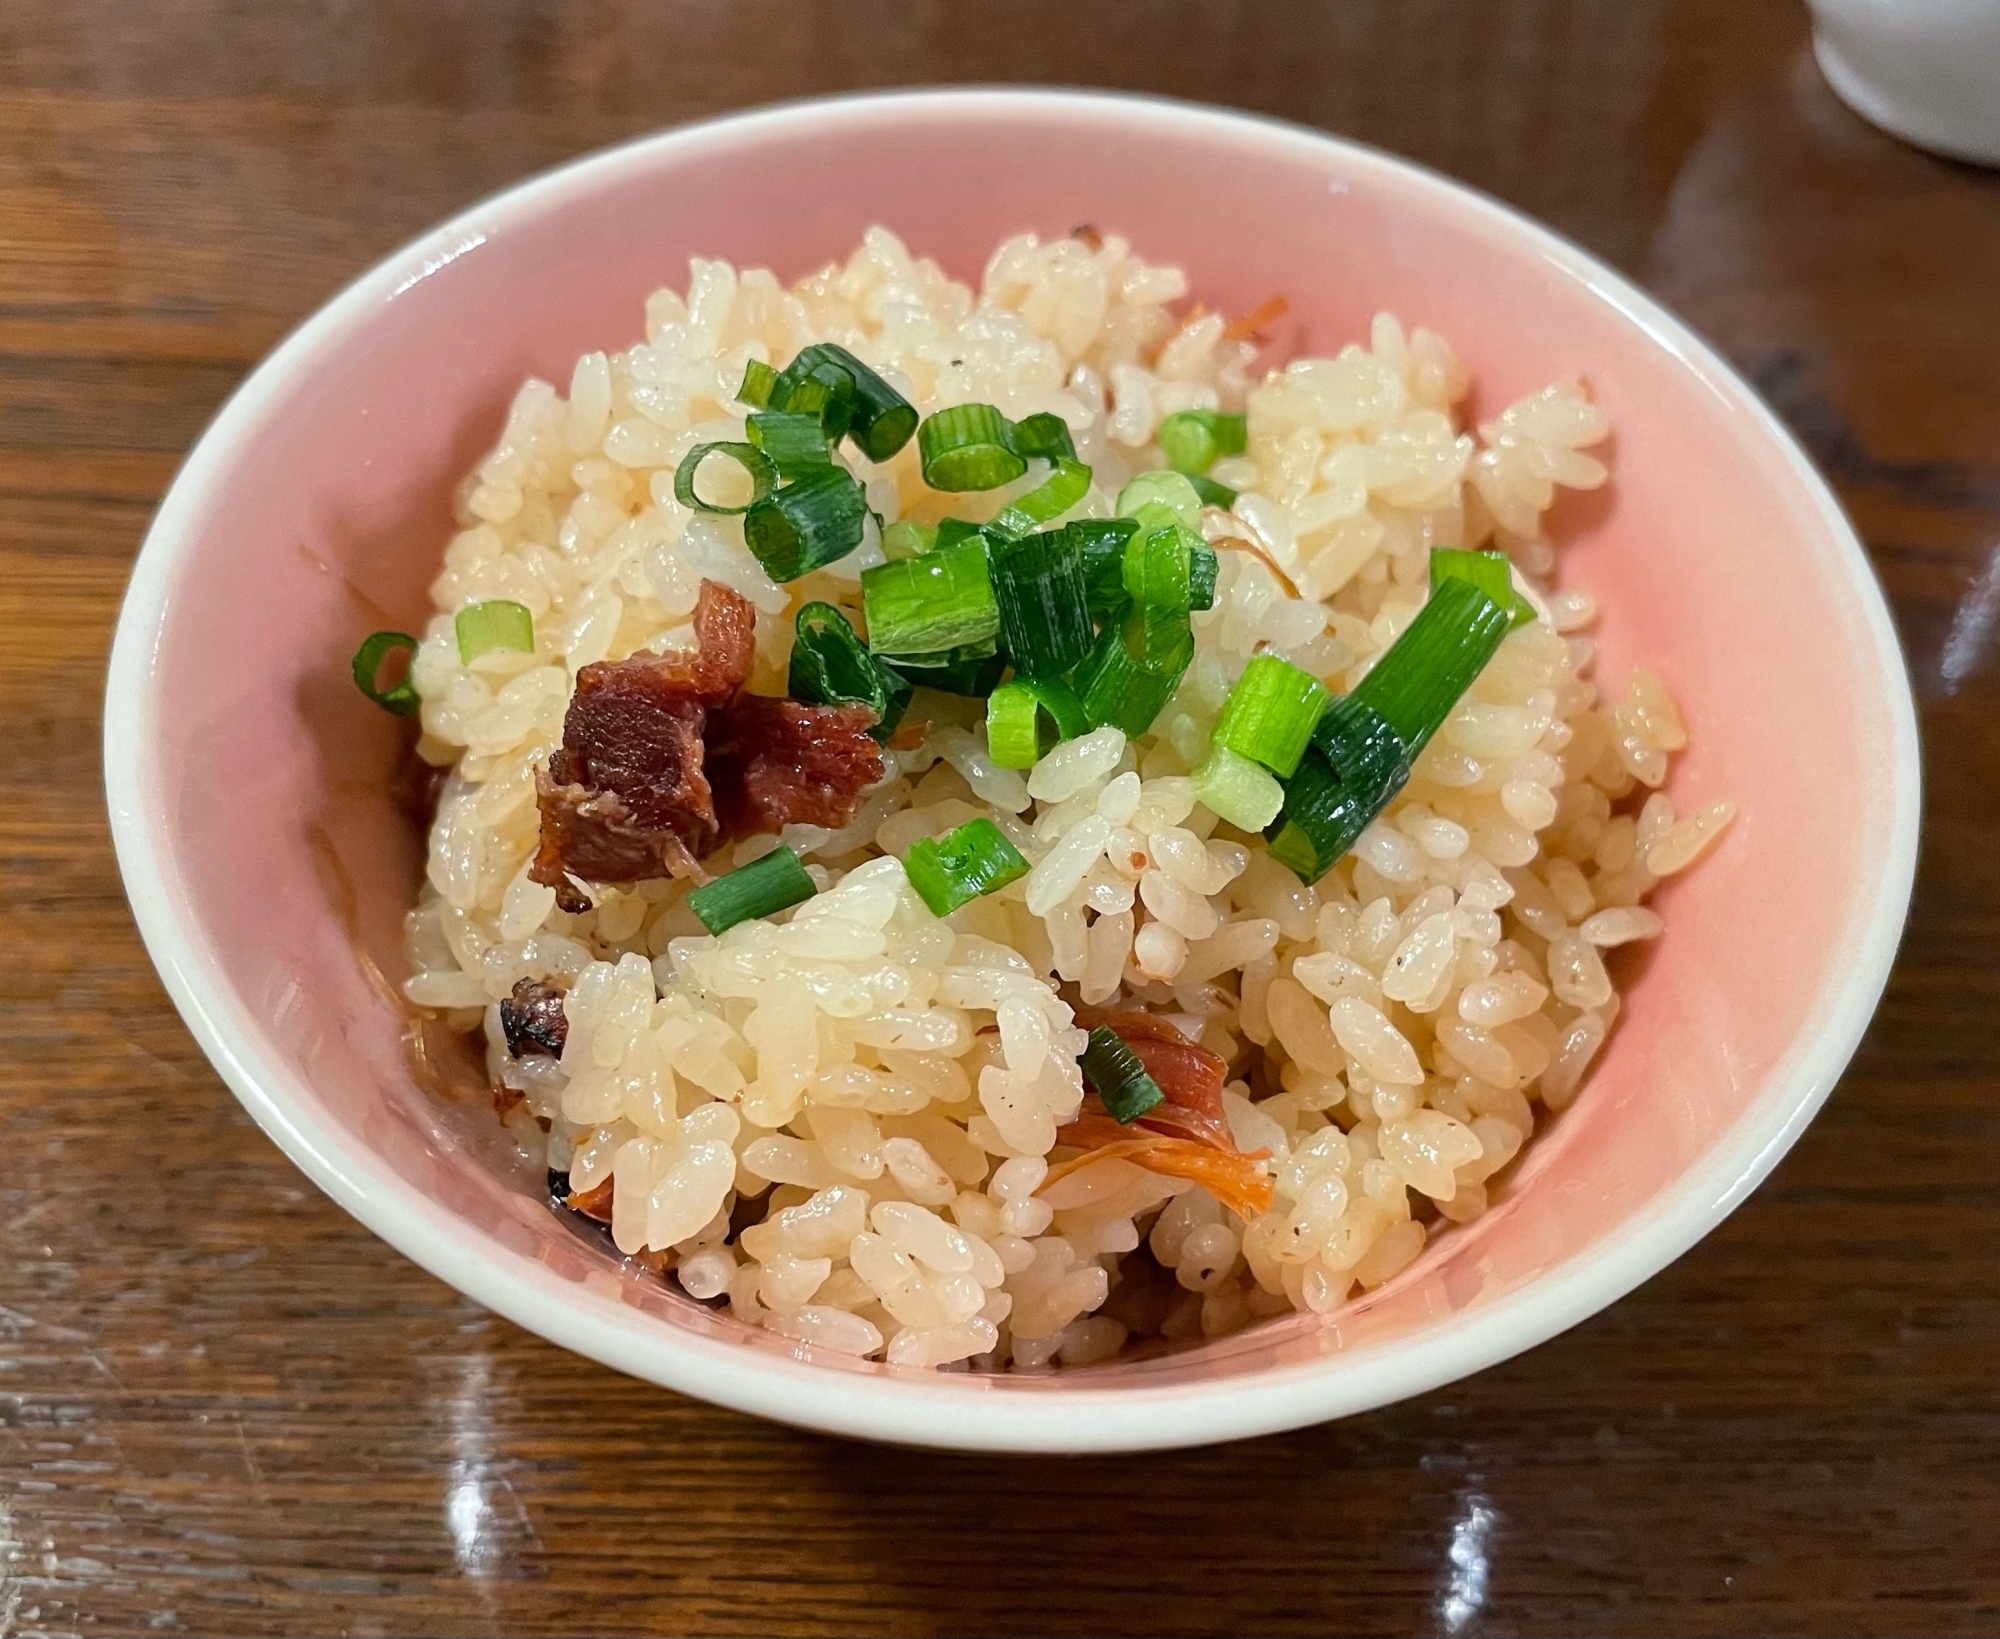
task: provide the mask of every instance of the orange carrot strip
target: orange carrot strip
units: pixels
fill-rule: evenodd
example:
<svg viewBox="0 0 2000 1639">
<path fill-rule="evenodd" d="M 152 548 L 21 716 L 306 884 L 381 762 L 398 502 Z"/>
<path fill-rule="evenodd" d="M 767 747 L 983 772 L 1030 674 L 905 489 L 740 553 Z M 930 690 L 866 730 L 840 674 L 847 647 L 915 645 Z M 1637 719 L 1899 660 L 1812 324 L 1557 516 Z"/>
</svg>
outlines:
<svg viewBox="0 0 2000 1639">
<path fill-rule="evenodd" d="M 1220 1202 L 1248 1220 L 1270 1209 L 1274 1186 L 1252 1157 L 1222 1152 L 1196 1141 L 1153 1135 L 1109 1136 L 1130 1133 L 1106 1117 L 1086 1115 L 1059 1131 L 1058 1142 L 1095 1144 L 1087 1154 L 1052 1167 L 1042 1188 L 1100 1159 L 1125 1159 L 1156 1174 L 1190 1179 L 1203 1185 Z"/>
<path fill-rule="evenodd" d="M 1223 340 L 1235 340 L 1253 338 L 1266 325 L 1276 321 L 1288 310 L 1288 301 L 1281 295 L 1274 294 L 1249 312 L 1229 322 L 1221 333 Z"/>
</svg>

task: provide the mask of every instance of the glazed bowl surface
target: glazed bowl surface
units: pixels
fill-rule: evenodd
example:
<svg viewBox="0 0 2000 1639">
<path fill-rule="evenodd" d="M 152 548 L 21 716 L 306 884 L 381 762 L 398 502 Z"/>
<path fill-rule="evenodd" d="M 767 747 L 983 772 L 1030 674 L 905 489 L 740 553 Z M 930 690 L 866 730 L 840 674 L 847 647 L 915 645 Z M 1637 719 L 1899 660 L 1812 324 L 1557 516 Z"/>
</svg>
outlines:
<svg viewBox="0 0 2000 1639">
<path fill-rule="evenodd" d="M 543 1336 L 618 1369 L 734 1408 L 850 1435 L 968 1449 L 1077 1452 L 1192 1444 L 1299 1426 L 1425 1391 L 1535 1345 L 1610 1303 L 1686 1250 L 1742 1200 L 1796 1138 L 1848 1061 L 1885 983 L 1911 889 L 1919 794 L 1914 709 L 1892 628 L 1863 551 L 1826 487 L 1767 409 L 1705 343 L 1609 268 L 1509 209 L 1394 157 L 1297 128 L 1192 105 L 1073 92 L 945 90 L 793 104 L 663 132 L 521 183 L 397 251 L 308 319 L 238 390 L 186 462 L 143 545 L 119 626 L 106 702 L 106 774 L 120 865 L 147 946 L 198 1041 L 257 1122 L 343 1207 L 441 1279 Z M 347 658 L 372 627 L 421 628 L 459 477 L 493 439 L 524 376 L 565 381 L 577 355 L 637 340 L 645 295 L 706 255 L 797 277 L 845 253 L 877 221 L 968 282 L 1003 235 L 1095 224 L 1188 271 L 1195 298 L 1227 312 L 1286 297 L 1275 354 L 1337 352 L 1382 308 L 1446 335 L 1473 374 L 1473 418 L 1553 379 L 1580 375 L 1613 420 L 1610 487 L 1558 506 L 1563 581 L 1597 595 L 1600 678 L 1648 663 L 1679 698 L 1693 738 L 1668 787 L 1680 811 L 1727 796 L 1740 816 L 1711 854 L 1656 901 L 1669 921 L 1583 1094 L 1533 1146 L 1487 1216 L 1444 1235 L 1396 1281 L 1329 1317 L 1289 1316 L 1182 1353 L 1058 1374 L 925 1373 L 821 1355 L 710 1312 L 564 1223 L 478 1098 L 452 1101 L 412 1076 L 401 1016 L 368 972 L 402 974 L 400 923 L 420 879 L 421 837 L 392 790 L 403 730 L 353 690 Z"/>
</svg>

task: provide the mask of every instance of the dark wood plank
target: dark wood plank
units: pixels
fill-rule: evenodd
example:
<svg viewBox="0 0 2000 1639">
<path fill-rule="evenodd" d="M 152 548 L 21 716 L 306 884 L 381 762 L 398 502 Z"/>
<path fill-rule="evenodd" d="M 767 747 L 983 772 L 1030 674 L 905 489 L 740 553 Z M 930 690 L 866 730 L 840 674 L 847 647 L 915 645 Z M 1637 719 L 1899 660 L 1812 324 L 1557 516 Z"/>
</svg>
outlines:
<svg viewBox="0 0 2000 1639">
<path fill-rule="evenodd" d="M 2000 1625 L 2000 1264 L 2000 818 L 2000 688 L 1990 644 L 2000 591 L 2000 178 L 1905 151 L 1847 116 L 1813 75 L 1790 0 L 1128 4 L 559 3 L 0 4 L 0 898 L 0 1628 L 0 1632 L 1204 1633 L 1222 1631 L 1973 1633 Z M 1652 284 L 1750 371 L 1823 462 L 1870 540 L 1922 691 L 1930 803 L 1917 905 L 1884 1009 L 1830 1107 L 1755 1200 L 1663 1276 L 1572 1334 L 1470 1381 L 1347 1423 L 1218 1450 L 1116 1461 L 989 1461 L 866 1449 L 751 1422 L 619 1378 L 523 1335 L 406 1264 L 313 1192 L 235 1107 L 176 1020 L 133 934 L 109 852 L 96 752 L 103 659 L 128 563 L 177 458 L 254 359 L 357 269 L 428 222 L 529 170 L 662 123 L 775 97 L 920 80 L 1056 78 L 1234 102 L 1362 137 L 1437 165 L 1535 212 Z"/>
</svg>

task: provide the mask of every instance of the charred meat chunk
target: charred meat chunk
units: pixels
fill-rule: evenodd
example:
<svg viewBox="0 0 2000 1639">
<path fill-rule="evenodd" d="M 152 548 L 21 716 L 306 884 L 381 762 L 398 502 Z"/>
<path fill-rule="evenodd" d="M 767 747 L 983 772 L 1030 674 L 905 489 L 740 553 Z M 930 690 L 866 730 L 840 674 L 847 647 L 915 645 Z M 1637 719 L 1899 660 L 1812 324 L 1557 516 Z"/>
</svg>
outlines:
<svg viewBox="0 0 2000 1639">
<path fill-rule="evenodd" d="M 568 1026 L 564 1008 L 564 992 L 544 982 L 525 978 L 515 984 L 511 996 L 500 1003 L 500 1019 L 510 1055 L 517 1058 L 531 1055 L 560 1056 L 566 1043 Z"/>
</svg>

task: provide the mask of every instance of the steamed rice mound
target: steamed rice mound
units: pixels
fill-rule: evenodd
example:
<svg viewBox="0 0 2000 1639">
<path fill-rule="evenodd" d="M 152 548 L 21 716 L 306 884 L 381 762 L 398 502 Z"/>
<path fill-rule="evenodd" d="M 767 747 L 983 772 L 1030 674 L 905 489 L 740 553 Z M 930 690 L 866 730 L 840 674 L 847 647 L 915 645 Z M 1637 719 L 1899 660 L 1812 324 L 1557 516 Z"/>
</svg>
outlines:
<svg viewBox="0 0 2000 1639">
<path fill-rule="evenodd" d="M 1558 488 L 1601 485 L 1606 421 L 1577 382 L 1556 382 L 1466 432 L 1453 413 L 1469 384 L 1443 339 L 1380 315 L 1364 344 L 1258 373 L 1259 339 L 1194 306 L 1179 270 L 1143 265 L 1117 237 L 1004 241 L 975 293 L 875 228 L 849 260 L 785 288 L 769 272 L 695 260 L 687 290 L 650 297 L 643 344 L 578 360 L 566 396 L 539 380 L 522 387 L 497 447 L 466 480 L 412 679 L 422 701 L 420 755 L 448 771 L 429 838 L 427 887 L 409 919 L 410 1001 L 480 1033 L 512 1132 L 580 1195 L 611 1181 L 613 1239 L 696 1297 L 802 1343 L 919 1366 L 1081 1364 L 1156 1338 L 1201 1340 L 1293 1308 L 1324 1312 L 1398 1274 L 1442 1228 L 1477 1217 L 1537 1125 L 1575 1098 L 1620 1009 L 1605 953 L 1662 931 L 1645 896 L 1698 855 L 1730 817 L 1726 804 L 1681 817 L 1659 788 L 1686 732 L 1665 687 L 1642 670 L 1607 697 L 1592 680 L 1589 594 L 1545 590 L 1348 857 L 1312 888 L 1197 803 L 1190 778 L 1231 685 L 1255 651 L 1273 650 L 1341 692 L 1352 689 L 1423 604 L 1431 546 L 1501 546 L 1534 588 L 1551 585 L 1557 556 L 1541 525 Z M 1212 469 L 1240 498 L 1201 519 L 1221 562 L 1216 608 L 1193 617 L 1197 654 L 1175 698 L 1140 740 L 1108 727 L 1058 745 L 1025 773 L 989 761 L 979 702 L 919 690 L 907 720 L 925 726 L 839 832 L 804 826 L 740 841 L 704 863 L 716 874 L 787 843 L 822 890 L 795 911 L 707 936 L 674 879 L 592 889 L 594 909 L 571 916 L 527 872 L 539 835 L 534 774 L 558 744 L 575 674 L 589 662 L 687 646 L 701 580 L 724 582 L 757 609 L 754 691 L 783 694 L 796 608 L 820 599 L 860 614 L 859 571 L 882 558 L 874 527 L 850 558 L 784 586 L 765 577 L 733 517 L 692 514 L 673 498 L 674 465 L 697 443 L 745 436 L 736 389 L 751 358 L 779 365 L 816 340 L 846 345 L 926 412 L 965 401 L 1062 416 L 1095 480 L 1076 516 L 1106 516 L 1129 475 L 1165 464 L 1153 440 L 1163 416 L 1188 407 L 1248 411 L 1248 452 Z M 1084 1098 L 1074 1003 L 1151 1009 L 1229 1061 L 1226 1115 L 1239 1148 L 1265 1152 L 1273 1206 L 1247 1221 L 1195 1183 L 1056 1145 Z M 1033 865 L 1030 875 L 940 921 L 909 887 L 899 856 L 977 815 L 993 819 Z M 926 488 L 914 440 L 881 466 L 843 450 L 883 520 L 989 516 L 1036 479 L 970 497 Z M 567 990 L 561 1058 L 509 1056 L 497 1005 L 523 977 Z M 514 599 L 534 614 L 536 652 L 495 650 L 461 666 L 451 614 L 481 599 Z"/>
</svg>

